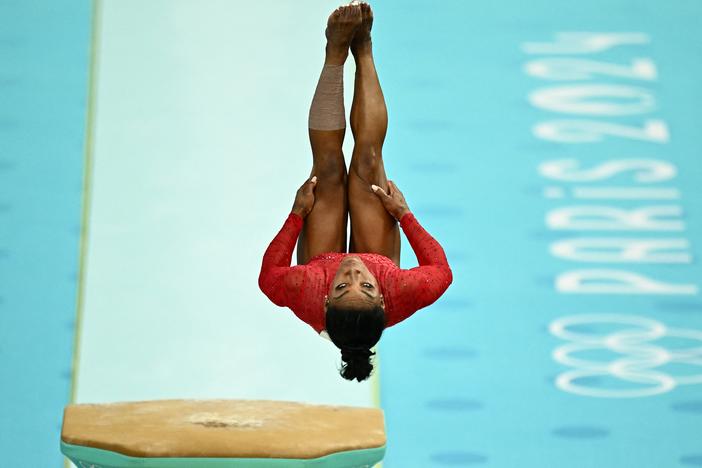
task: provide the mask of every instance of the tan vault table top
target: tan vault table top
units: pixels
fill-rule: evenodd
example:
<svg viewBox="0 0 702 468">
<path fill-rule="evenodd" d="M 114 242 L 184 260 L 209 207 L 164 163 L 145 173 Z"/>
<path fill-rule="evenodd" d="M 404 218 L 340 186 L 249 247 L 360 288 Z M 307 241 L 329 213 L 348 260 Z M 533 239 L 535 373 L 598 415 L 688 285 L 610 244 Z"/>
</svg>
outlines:
<svg viewBox="0 0 702 468">
<path fill-rule="evenodd" d="M 307 404 L 302 403 L 260 400 L 156 400 L 149 401 L 97 404 L 73 404 L 65 407 L 61 439 L 64 443 L 108 450 L 135 457 L 280 458 L 304 459 L 316 458 L 338 452 L 382 447 L 386 442 L 383 413 L 381 409 Z"/>
</svg>

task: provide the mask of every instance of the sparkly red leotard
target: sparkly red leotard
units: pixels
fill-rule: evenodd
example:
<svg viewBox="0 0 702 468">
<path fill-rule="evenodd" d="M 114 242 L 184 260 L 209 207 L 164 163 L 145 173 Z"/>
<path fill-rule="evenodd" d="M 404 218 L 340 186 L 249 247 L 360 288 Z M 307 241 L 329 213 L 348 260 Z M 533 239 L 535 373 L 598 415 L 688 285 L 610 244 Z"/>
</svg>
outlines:
<svg viewBox="0 0 702 468">
<path fill-rule="evenodd" d="M 292 253 L 303 225 L 303 218 L 291 212 L 282 228 L 270 244 L 264 255 L 259 280 L 259 287 L 275 305 L 290 308 L 296 316 L 311 326 L 319 333 L 325 328 L 324 298 L 328 292 L 341 260 L 348 254 L 333 252 L 315 256 L 304 265 L 290 266 Z M 353 253 L 360 258 L 375 277 L 384 297 L 387 327 L 392 326 L 411 316 L 416 311 L 433 303 L 445 292 L 452 280 L 452 274 L 442 247 L 419 223 L 411 212 L 402 217 L 400 224 L 418 260 L 419 266 L 411 269 L 401 269 L 385 256 L 371 253 Z"/>
</svg>

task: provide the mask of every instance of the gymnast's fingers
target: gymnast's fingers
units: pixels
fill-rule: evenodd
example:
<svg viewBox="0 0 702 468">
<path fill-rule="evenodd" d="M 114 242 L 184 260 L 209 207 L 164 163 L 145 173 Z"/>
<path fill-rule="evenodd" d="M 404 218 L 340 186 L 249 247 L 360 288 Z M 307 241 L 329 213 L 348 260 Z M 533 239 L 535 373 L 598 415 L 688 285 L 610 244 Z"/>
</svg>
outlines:
<svg viewBox="0 0 702 468">
<path fill-rule="evenodd" d="M 394 182 L 390 180 L 388 180 L 388 184 L 391 195 L 392 194 L 396 192 L 400 194 L 400 195 L 402 194 L 400 190 L 399 190 Z"/>
<path fill-rule="evenodd" d="M 315 176 L 313 176 L 308 182 L 306 185 L 306 190 L 307 188 L 308 192 L 313 192 L 317 182 L 317 177 Z"/>
<path fill-rule="evenodd" d="M 370 186 L 374 193 L 382 199 L 390 199 L 391 197 L 382 188 L 374 184 Z"/>
<path fill-rule="evenodd" d="M 393 197 L 395 190 L 394 190 L 395 188 L 389 179 L 387 182 L 388 188 L 387 192 L 391 198 L 392 197 Z"/>
<path fill-rule="evenodd" d="M 314 176 L 304 182 L 299 191 L 303 193 L 309 193 L 313 191 L 317 181 L 317 178 L 318 177 Z"/>
</svg>

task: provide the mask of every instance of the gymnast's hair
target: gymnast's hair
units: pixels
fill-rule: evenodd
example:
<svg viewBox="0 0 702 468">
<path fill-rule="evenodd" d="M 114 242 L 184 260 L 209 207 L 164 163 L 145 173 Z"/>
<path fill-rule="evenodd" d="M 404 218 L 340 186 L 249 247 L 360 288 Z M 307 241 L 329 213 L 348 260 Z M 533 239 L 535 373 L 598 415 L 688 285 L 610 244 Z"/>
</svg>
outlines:
<svg viewBox="0 0 702 468">
<path fill-rule="evenodd" d="M 369 308 L 346 308 L 329 305 L 326 312 L 326 330 L 331 340 L 341 351 L 341 356 L 344 363 L 340 369 L 340 375 L 348 380 L 361 382 L 370 376 L 373 366 L 370 357 L 376 354 L 370 350 L 379 340 L 386 325 L 384 309 L 379 305 Z"/>
</svg>

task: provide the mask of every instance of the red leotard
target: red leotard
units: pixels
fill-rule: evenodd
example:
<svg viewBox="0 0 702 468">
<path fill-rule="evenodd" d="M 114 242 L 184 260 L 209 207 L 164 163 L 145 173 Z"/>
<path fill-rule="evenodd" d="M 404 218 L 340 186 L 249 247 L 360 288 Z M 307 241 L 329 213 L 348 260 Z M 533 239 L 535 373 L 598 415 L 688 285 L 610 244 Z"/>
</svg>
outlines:
<svg viewBox="0 0 702 468">
<path fill-rule="evenodd" d="M 298 215 L 291 213 L 265 252 L 259 277 L 259 287 L 274 304 L 290 308 L 296 316 L 314 328 L 318 333 L 325 329 L 324 297 L 328 292 L 341 260 L 350 254 L 334 252 L 317 255 L 304 265 L 290 266 L 292 253 L 303 225 L 303 219 Z M 411 316 L 416 311 L 433 303 L 443 294 L 452 281 L 452 273 L 443 250 L 439 243 L 421 226 L 412 213 L 406 213 L 399 222 L 418 260 L 419 266 L 411 269 L 401 269 L 385 256 L 371 253 L 356 253 L 376 279 L 385 302 L 386 326 L 392 326 Z"/>
</svg>

